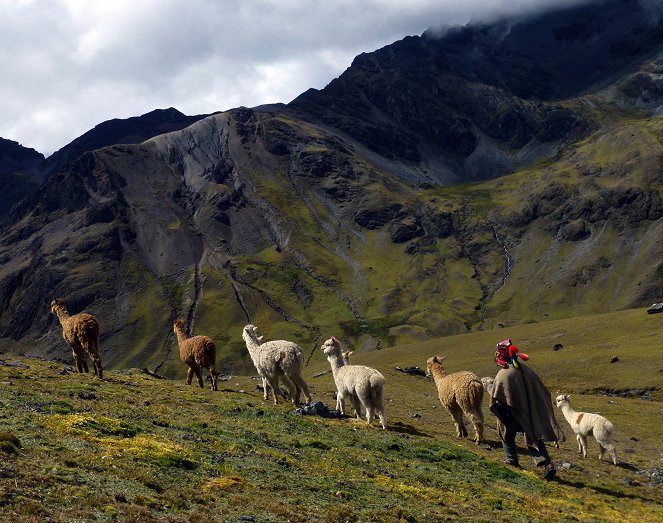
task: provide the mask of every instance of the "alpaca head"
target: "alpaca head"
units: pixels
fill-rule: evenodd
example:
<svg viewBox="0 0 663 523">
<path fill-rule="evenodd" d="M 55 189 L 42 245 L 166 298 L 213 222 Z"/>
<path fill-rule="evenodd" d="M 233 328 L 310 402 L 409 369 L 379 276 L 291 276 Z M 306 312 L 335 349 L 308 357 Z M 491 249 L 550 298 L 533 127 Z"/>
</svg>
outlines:
<svg viewBox="0 0 663 523">
<path fill-rule="evenodd" d="M 184 320 L 178 319 L 174 322 L 173 326 L 173 330 L 176 335 L 179 331 L 185 332 L 185 324 Z"/>
<path fill-rule="evenodd" d="M 350 364 L 350 357 L 353 353 L 353 351 L 343 351 L 341 355 L 342 355 L 342 358 L 345 364 L 348 365 Z"/>
<path fill-rule="evenodd" d="M 447 357 L 445 356 L 441 356 L 435 355 L 427 360 L 427 373 L 426 371 L 427 376 L 431 376 L 431 369 L 433 365 L 437 365 L 441 366 L 441 362 Z"/>
<path fill-rule="evenodd" d="M 562 404 L 570 402 L 569 401 L 569 399 L 570 395 L 568 394 L 558 395 L 555 401 L 557 407 L 561 408 Z"/>
<path fill-rule="evenodd" d="M 341 356 L 341 345 L 339 340 L 333 336 L 328 339 L 322 344 L 321 349 L 325 355 L 329 356 L 334 355 Z"/>
<path fill-rule="evenodd" d="M 249 324 L 244 327 L 243 332 L 243 337 L 246 339 L 247 336 L 254 342 L 259 345 L 263 341 L 263 336 L 259 336 L 257 327 L 252 324 Z"/>
<path fill-rule="evenodd" d="M 54 315 L 58 309 L 62 309 L 65 308 L 66 310 L 66 305 L 64 300 L 60 298 L 54 298 L 51 303 L 51 311 Z"/>
</svg>

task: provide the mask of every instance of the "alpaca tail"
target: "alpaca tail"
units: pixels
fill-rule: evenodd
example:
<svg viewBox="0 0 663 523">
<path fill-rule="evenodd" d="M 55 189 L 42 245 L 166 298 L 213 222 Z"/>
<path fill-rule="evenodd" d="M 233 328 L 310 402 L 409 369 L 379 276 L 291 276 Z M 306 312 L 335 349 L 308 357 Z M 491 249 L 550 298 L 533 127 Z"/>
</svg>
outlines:
<svg viewBox="0 0 663 523">
<path fill-rule="evenodd" d="M 468 388 L 470 404 L 477 405 L 481 406 L 485 389 L 481 381 L 477 379 L 473 379 L 470 383 Z"/>
</svg>

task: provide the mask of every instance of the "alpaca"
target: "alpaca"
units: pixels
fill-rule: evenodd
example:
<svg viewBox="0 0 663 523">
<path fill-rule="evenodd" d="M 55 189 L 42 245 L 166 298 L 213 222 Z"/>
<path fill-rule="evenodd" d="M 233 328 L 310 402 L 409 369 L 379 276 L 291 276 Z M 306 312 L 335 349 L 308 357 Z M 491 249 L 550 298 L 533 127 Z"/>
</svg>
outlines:
<svg viewBox="0 0 663 523">
<path fill-rule="evenodd" d="M 377 412 L 382 428 L 386 429 L 387 422 L 384 403 L 384 376 L 376 370 L 365 366 L 353 365 L 345 365 L 340 342 L 334 336 L 324 342 L 321 349 L 329 361 L 337 390 L 337 407 L 344 416 L 344 400 L 347 398 L 351 399 L 357 418 L 361 418 L 361 405 L 366 409 L 366 418 L 369 426 Z"/>
<path fill-rule="evenodd" d="M 490 377 L 482 377 L 480 380 L 483 386 L 485 391 L 490 395 L 492 395 L 494 388 L 494 378 Z"/>
<path fill-rule="evenodd" d="M 463 414 L 468 417 L 475 430 L 475 441 L 478 445 L 483 438 L 484 420 L 482 409 L 482 404 L 484 389 L 482 383 L 476 375 L 467 371 L 455 372 L 447 376 L 441 362 L 447 356 L 433 356 L 427 360 L 427 373 L 432 376 L 437 387 L 440 401 L 444 407 L 448 410 L 454 421 L 458 437 L 467 437 L 468 435 L 463 419 Z"/>
<path fill-rule="evenodd" d="M 555 403 L 561 411 L 575 433 L 578 444 L 579 451 L 585 458 L 587 455 L 587 435 L 592 434 L 599 445 L 599 458 L 601 461 L 606 450 L 612 454 L 613 465 L 617 465 L 616 449 L 613 437 L 614 435 L 614 426 L 609 420 L 602 416 L 597 414 L 575 411 L 572 407 L 569 400 L 570 395 L 566 394 L 557 396 Z"/>
<path fill-rule="evenodd" d="M 101 359 L 99 351 L 99 326 L 98 322 L 94 316 L 84 312 L 70 316 L 64 300 L 57 298 L 51 302 L 51 312 L 57 317 L 61 324 L 63 337 L 67 343 L 71 346 L 73 353 L 73 357 L 79 373 L 89 372 L 88 366 L 85 357 L 86 351 L 92 360 L 95 378 L 103 379 L 103 373 Z"/>
<path fill-rule="evenodd" d="M 304 365 L 304 357 L 302 349 L 295 343 L 283 340 L 277 340 L 262 342 L 263 337 L 258 335 L 257 327 L 251 324 L 244 326 L 242 335 L 254 365 L 263 382 L 263 393 L 264 401 L 268 400 L 269 390 L 271 388 L 275 404 L 277 404 L 280 390 L 279 379 L 282 378 L 289 390 L 291 401 L 296 405 L 301 404 L 301 397 L 302 391 L 308 404 L 311 400 L 308 385 L 301 376 Z"/>
<path fill-rule="evenodd" d="M 185 324 L 183 320 L 179 319 L 174 322 L 173 327 L 174 332 L 177 338 L 181 360 L 189 366 L 187 374 L 187 385 L 191 384 L 194 373 L 196 374 L 199 386 L 204 389 L 202 374 L 202 367 L 207 368 L 210 374 L 212 383 L 211 388 L 214 391 L 218 390 L 217 385 L 217 379 L 218 375 L 215 364 L 216 356 L 216 347 L 212 339 L 207 336 L 200 336 L 188 337 L 185 331 Z"/>
</svg>

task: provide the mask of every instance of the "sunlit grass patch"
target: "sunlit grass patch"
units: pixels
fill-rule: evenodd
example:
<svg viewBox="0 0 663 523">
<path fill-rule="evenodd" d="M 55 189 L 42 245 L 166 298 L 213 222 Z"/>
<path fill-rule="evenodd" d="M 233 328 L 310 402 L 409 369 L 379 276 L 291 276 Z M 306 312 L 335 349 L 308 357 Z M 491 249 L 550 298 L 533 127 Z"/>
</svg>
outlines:
<svg viewBox="0 0 663 523">
<path fill-rule="evenodd" d="M 138 437 L 118 440 L 108 440 L 104 442 L 104 445 L 113 451 L 125 453 L 126 452 L 138 458 L 162 467 L 173 467 L 187 469 L 194 469 L 198 466 L 191 458 L 188 451 L 179 445 L 164 441 L 157 440 L 156 438 L 145 436 L 136 436 Z"/>
<path fill-rule="evenodd" d="M 55 414 L 49 419 L 48 423 L 49 427 L 64 433 L 84 433 L 93 436 L 107 437 L 108 436 L 118 436 L 126 438 L 134 436 L 138 431 L 129 425 L 120 420 L 103 416 L 93 416 L 78 414 L 66 414 L 68 415 Z"/>
<path fill-rule="evenodd" d="M 245 481 L 242 477 L 236 476 L 227 476 L 223 477 L 217 478 L 211 480 L 204 485 L 203 484 L 203 489 L 212 491 L 219 490 L 228 490 L 236 486 L 244 483 Z"/>
</svg>

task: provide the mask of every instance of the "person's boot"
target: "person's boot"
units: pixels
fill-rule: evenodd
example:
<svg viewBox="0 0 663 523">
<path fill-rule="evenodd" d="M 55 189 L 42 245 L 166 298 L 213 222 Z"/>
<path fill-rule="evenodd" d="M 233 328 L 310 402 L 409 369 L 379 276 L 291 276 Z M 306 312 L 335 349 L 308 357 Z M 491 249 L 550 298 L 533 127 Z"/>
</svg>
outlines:
<svg viewBox="0 0 663 523">
<path fill-rule="evenodd" d="M 555 477 L 556 473 L 556 469 L 553 462 L 551 461 L 544 467 L 543 478 L 548 481 L 549 481 Z"/>
</svg>

